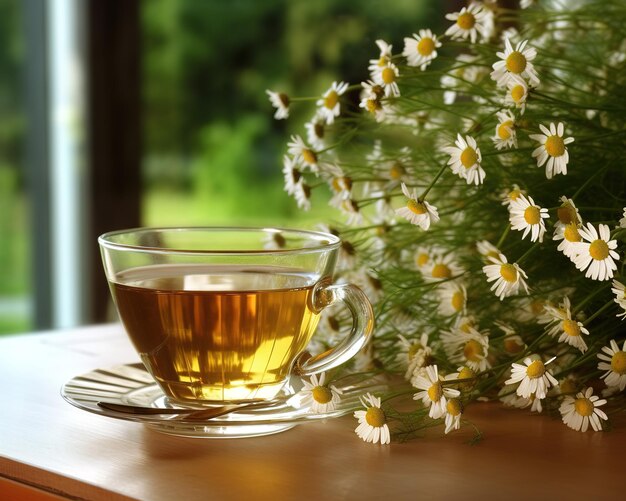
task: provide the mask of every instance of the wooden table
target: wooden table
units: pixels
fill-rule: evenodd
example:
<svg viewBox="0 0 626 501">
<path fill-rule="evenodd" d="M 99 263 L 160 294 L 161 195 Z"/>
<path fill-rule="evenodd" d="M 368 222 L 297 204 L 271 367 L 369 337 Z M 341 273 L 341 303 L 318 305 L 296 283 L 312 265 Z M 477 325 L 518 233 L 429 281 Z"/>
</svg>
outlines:
<svg viewBox="0 0 626 501">
<path fill-rule="evenodd" d="M 119 325 L 107 325 L 64 331 L 16 336 L 0 339 L 0 386 L 2 398 L 0 416 L 0 499 L 115 499 L 169 500 L 222 499 L 464 499 L 624 499 L 624 451 L 626 447 L 626 422 L 607 433 L 578 433 L 569 430 L 556 419 L 503 408 L 496 404 L 475 404 L 466 414 L 484 433 L 484 440 L 475 446 L 467 444 L 473 433 L 466 429 L 443 437 L 439 432 L 408 443 L 382 446 L 363 443 L 353 432 L 356 421 L 350 416 L 324 422 L 308 423 L 281 434 L 257 438 L 226 440 L 193 439 L 163 435 L 139 424 L 87 413 L 66 403 L 58 393 L 63 383 L 75 376 L 99 368 L 138 360 Z"/>
</svg>

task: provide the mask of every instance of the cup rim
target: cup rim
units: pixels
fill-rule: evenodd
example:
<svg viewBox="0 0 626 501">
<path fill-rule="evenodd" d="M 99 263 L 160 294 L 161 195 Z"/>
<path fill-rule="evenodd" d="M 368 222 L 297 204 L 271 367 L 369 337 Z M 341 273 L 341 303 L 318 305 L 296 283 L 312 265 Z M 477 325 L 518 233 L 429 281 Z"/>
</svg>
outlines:
<svg viewBox="0 0 626 501">
<path fill-rule="evenodd" d="M 173 226 L 171 227 L 137 227 L 111 231 L 101 234 L 98 238 L 99 245 L 108 249 L 147 252 L 172 255 L 277 255 L 311 253 L 332 250 L 338 248 L 341 243 L 340 238 L 334 234 L 319 231 L 279 227 L 251 226 Z M 286 233 L 297 234 L 307 236 L 318 242 L 318 245 L 285 249 L 247 249 L 243 250 L 235 249 L 188 249 L 168 248 L 127 244 L 109 241 L 111 237 L 124 234 L 147 232 L 158 232 L 160 231 L 178 231 L 233 232 Z"/>
</svg>

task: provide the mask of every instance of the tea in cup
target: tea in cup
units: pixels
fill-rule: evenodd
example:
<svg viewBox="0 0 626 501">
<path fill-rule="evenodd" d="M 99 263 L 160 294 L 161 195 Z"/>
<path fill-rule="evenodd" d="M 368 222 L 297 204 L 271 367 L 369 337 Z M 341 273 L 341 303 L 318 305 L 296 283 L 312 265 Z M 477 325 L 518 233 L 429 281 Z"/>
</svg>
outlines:
<svg viewBox="0 0 626 501">
<path fill-rule="evenodd" d="M 371 305 L 361 290 L 352 284 L 331 285 L 340 242 L 337 236 L 318 232 L 269 228 L 141 228 L 107 233 L 99 238 L 105 271 L 119 315 L 131 341 L 145 366 L 166 395 L 175 401 L 201 403 L 241 402 L 276 398 L 291 374 L 307 376 L 336 367 L 353 357 L 369 339 L 374 324 Z M 308 359 L 305 349 L 313 335 L 323 308 L 343 301 L 351 311 L 354 319 L 352 331 L 338 346 L 323 354 Z"/>
</svg>

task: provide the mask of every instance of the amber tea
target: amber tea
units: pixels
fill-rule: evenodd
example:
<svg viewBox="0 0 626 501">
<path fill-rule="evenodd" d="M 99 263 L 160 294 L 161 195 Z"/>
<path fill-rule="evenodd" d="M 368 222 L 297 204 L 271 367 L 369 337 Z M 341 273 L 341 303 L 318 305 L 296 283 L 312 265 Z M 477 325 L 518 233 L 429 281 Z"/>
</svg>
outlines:
<svg viewBox="0 0 626 501">
<path fill-rule="evenodd" d="M 183 265 L 170 264 L 140 267 L 118 273 L 110 284 L 120 316 L 132 342 L 148 370 L 168 394 L 179 400 L 226 401 L 274 397 L 287 378 L 293 361 L 304 349 L 312 336 L 319 319 L 311 308 L 315 277 L 281 268 L 187 264 Z"/>
</svg>

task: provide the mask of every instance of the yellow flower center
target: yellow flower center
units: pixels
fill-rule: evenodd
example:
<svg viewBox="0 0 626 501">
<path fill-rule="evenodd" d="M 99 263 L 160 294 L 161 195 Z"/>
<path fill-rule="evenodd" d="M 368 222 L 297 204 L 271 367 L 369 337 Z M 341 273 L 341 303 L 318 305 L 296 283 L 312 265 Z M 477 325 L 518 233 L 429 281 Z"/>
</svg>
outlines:
<svg viewBox="0 0 626 501">
<path fill-rule="evenodd" d="M 521 194 L 521 191 L 518 189 L 514 189 L 510 191 L 508 195 L 508 198 L 513 201 L 517 200 Z"/>
<path fill-rule="evenodd" d="M 428 396 L 432 402 L 438 402 L 441 398 L 443 395 L 443 388 L 440 382 L 435 382 L 427 391 Z"/>
<path fill-rule="evenodd" d="M 483 347 L 476 339 L 471 339 L 467 341 L 464 347 L 463 352 L 466 359 L 473 362 L 479 362 L 484 358 Z"/>
<path fill-rule="evenodd" d="M 409 346 L 408 351 L 409 352 L 407 352 L 409 360 L 412 360 L 419 350 L 423 349 L 423 346 L 419 343 L 414 343 Z"/>
<path fill-rule="evenodd" d="M 523 348 L 523 344 L 519 344 L 519 339 L 516 337 L 509 337 L 504 340 L 504 347 L 506 352 L 511 354 L 515 354 L 520 352 Z"/>
<path fill-rule="evenodd" d="M 451 399 L 447 402 L 446 407 L 447 413 L 453 416 L 457 416 L 461 414 L 463 410 L 463 408 L 462 404 L 459 399 L 455 398 Z"/>
<path fill-rule="evenodd" d="M 569 319 L 565 319 L 562 323 L 562 328 L 565 333 L 569 336 L 575 337 L 580 335 L 581 331 L 579 325 L 575 320 Z"/>
<path fill-rule="evenodd" d="M 468 367 L 463 366 L 459 372 L 458 379 L 469 379 L 474 377 L 475 375 L 474 371 Z"/>
<path fill-rule="evenodd" d="M 425 253 L 421 253 L 417 255 L 416 260 L 416 264 L 420 267 L 421 267 L 427 264 L 429 260 L 429 255 Z"/>
<path fill-rule="evenodd" d="M 539 208 L 535 206 L 530 206 L 525 209 L 524 214 L 524 218 L 527 223 L 531 225 L 535 225 L 540 223 L 541 218 L 541 214 Z"/>
<path fill-rule="evenodd" d="M 390 169 L 389 174 L 392 180 L 399 180 L 403 176 L 406 174 L 406 170 L 402 164 L 403 163 L 401 163 L 397 161 L 395 162 L 394 162 Z"/>
<path fill-rule="evenodd" d="M 309 164 L 313 165 L 317 164 L 317 155 L 311 150 L 305 147 L 302 151 L 302 157 L 305 162 Z"/>
<path fill-rule="evenodd" d="M 576 392 L 577 388 L 577 386 L 575 382 L 570 379 L 565 379 L 564 381 L 559 384 L 560 389 L 562 394 L 571 394 Z"/>
<path fill-rule="evenodd" d="M 589 249 L 589 253 L 592 258 L 596 260 L 602 260 L 606 259 L 609 255 L 609 248 L 606 242 L 601 239 L 597 239 L 591 243 Z"/>
<path fill-rule="evenodd" d="M 351 190 L 352 186 L 352 181 L 350 177 L 344 177 L 339 177 L 333 178 L 332 183 L 331 183 L 334 190 L 338 192 L 346 190 L 347 191 Z"/>
<path fill-rule="evenodd" d="M 378 66 L 381 67 L 385 66 L 389 61 L 389 58 L 386 56 L 381 56 L 378 62 Z"/>
<path fill-rule="evenodd" d="M 622 351 L 617 351 L 613 356 L 611 360 L 611 367 L 612 371 L 616 373 L 621 375 L 626 374 L 626 352 Z"/>
<path fill-rule="evenodd" d="M 435 49 L 435 43 L 433 39 L 428 37 L 424 37 L 418 42 L 417 46 L 417 50 L 420 55 L 425 56 L 429 56 Z"/>
<path fill-rule="evenodd" d="M 465 302 L 465 297 L 463 291 L 459 290 L 455 292 L 454 292 L 451 298 L 451 305 L 454 310 L 458 312 L 462 310 Z"/>
<path fill-rule="evenodd" d="M 476 164 L 478 157 L 476 150 L 470 147 L 466 147 L 463 151 L 460 156 L 460 160 L 462 165 L 466 168 L 470 168 Z"/>
<path fill-rule="evenodd" d="M 564 230 L 564 237 L 567 241 L 572 242 L 581 242 L 581 237 L 578 231 L 577 224 L 573 222 L 568 224 L 567 224 Z"/>
<path fill-rule="evenodd" d="M 545 365 L 539 360 L 535 360 L 527 367 L 526 372 L 527 376 L 532 379 L 538 378 L 543 376 L 545 372 Z"/>
<path fill-rule="evenodd" d="M 339 100 L 339 96 L 336 91 L 333 90 L 328 93 L 324 99 L 324 106 L 329 109 L 333 109 L 335 107 Z"/>
<path fill-rule="evenodd" d="M 563 140 L 560 136 L 556 135 L 552 135 L 547 138 L 545 143 L 545 147 L 546 151 L 550 156 L 555 157 L 559 157 L 563 155 L 565 151 L 565 145 Z"/>
<path fill-rule="evenodd" d="M 459 327 L 460 330 L 465 333 L 469 333 L 471 328 L 473 327 L 472 323 L 469 321 L 465 322 L 463 322 Z"/>
<path fill-rule="evenodd" d="M 394 70 L 390 67 L 386 67 L 382 70 L 381 75 L 382 79 L 384 83 L 388 85 L 393 83 L 396 79 L 396 75 Z"/>
<path fill-rule="evenodd" d="M 367 110 L 371 113 L 374 113 L 382 109 L 382 106 L 380 102 L 376 99 L 368 99 L 366 102 L 366 106 Z"/>
<path fill-rule="evenodd" d="M 589 399 L 585 398 L 579 398 L 574 401 L 575 411 L 581 416 L 592 416 L 594 409 L 594 405 Z"/>
<path fill-rule="evenodd" d="M 386 418 L 384 413 L 381 408 L 375 407 L 369 407 L 366 412 L 365 419 L 368 424 L 373 427 L 382 427 L 386 422 Z"/>
<path fill-rule="evenodd" d="M 573 206 L 567 203 L 557 209 L 557 216 L 560 222 L 564 224 L 568 224 L 577 221 L 576 211 Z"/>
<path fill-rule="evenodd" d="M 509 263 L 501 264 L 500 270 L 500 274 L 502 278 L 506 281 L 510 283 L 515 283 L 518 279 L 518 272 L 514 265 Z"/>
<path fill-rule="evenodd" d="M 521 52 L 517 51 L 512 51 L 509 55 L 506 60 L 506 67 L 509 72 L 516 74 L 521 74 L 526 68 L 527 64 L 527 60 L 525 56 Z"/>
<path fill-rule="evenodd" d="M 513 125 L 513 121 L 511 120 L 507 120 L 499 125 L 497 133 L 499 138 L 503 140 L 507 140 L 511 138 Z M 518 193 L 519 195 L 519 190 Z"/>
<path fill-rule="evenodd" d="M 524 97 L 526 92 L 524 86 L 523 86 L 519 84 L 512 87 L 510 93 L 511 97 L 515 103 L 519 103 Z"/>
<path fill-rule="evenodd" d="M 451 277 L 452 273 L 451 269 L 446 265 L 442 263 L 438 263 L 433 267 L 432 272 L 432 277 L 434 278 L 438 278 L 442 279 Z"/>
<path fill-rule="evenodd" d="M 315 401 L 321 404 L 326 404 L 332 400 L 332 393 L 330 389 L 324 386 L 317 386 L 312 389 L 312 396 Z"/>
<path fill-rule="evenodd" d="M 407 208 L 412 212 L 418 215 L 421 215 L 426 213 L 427 212 L 425 206 L 421 203 L 413 199 L 409 199 L 407 203 Z"/>
<path fill-rule="evenodd" d="M 474 15 L 468 12 L 466 12 L 459 15 L 456 22 L 459 27 L 463 30 L 469 30 L 473 28 L 476 22 Z"/>
<path fill-rule="evenodd" d="M 538 299 L 537 300 L 533 300 L 530 305 L 531 310 L 533 314 L 537 315 L 542 314 L 545 310 L 545 306 L 543 301 Z"/>
</svg>

